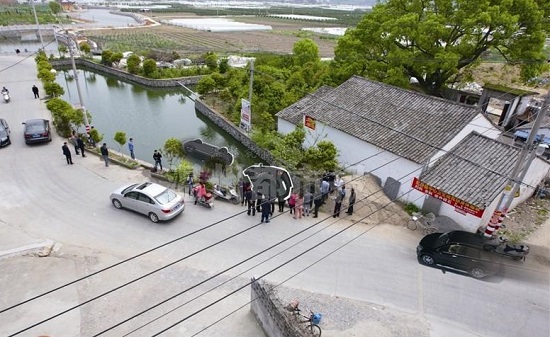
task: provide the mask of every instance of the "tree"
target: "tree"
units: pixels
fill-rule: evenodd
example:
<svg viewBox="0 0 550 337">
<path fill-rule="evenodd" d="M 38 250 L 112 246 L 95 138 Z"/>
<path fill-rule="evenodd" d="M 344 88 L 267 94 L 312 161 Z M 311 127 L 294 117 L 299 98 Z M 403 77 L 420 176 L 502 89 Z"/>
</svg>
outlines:
<svg viewBox="0 0 550 337">
<path fill-rule="evenodd" d="M 164 154 L 166 155 L 168 163 L 169 169 L 170 170 L 171 170 L 174 160 L 183 158 L 185 155 L 182 144 L 177 138 L 171 138 L 167 139 L 164 145 Z"/>
<path fill-rule="evenodd" d="M 318 142 L 315 146 L 310 147 L 305 151 L 303 163 L 308 165 L 308 168 L 314 171 L 323 172 L 330 171 L 334 171 L 338 168 L 338 163 L 337 159 L 338 151 L 335 145 L 331 141 L 323 140 Z"/>
<path fill-rule="evenodd" d="M 53 119 L 53 123 L 59 133 L 66 137 L 70 136 L 73 124 L 77 127 L 84 123 L 83 119 L 83 115 L 80 110 L 74 109 L 70 104 L 63 100 L 59 98 L 52 98 L 46 105 L 47 109 L 51 111 Z"/>
<path fill-rule="evenodd" d="M 44 85 L 45 94 L 54 97 L 58 97 L 64 95 L 65 92 L 63 88 L 58 83 L 54 82 L 45 82 Z"/>
<path fill-rule="evenodd" d="M 62 57 L 65 57 L 65 55 L 68 51 L 68 50 L 67 46 L 63 44 L 59 44 L 58 49 L 58 50 Z"/>
<path fill-rule="evenodd" d="M 157 71 L 157 68 L 156 61 L 152 59 L 145 59 L 143 63 L 143 75 L 146 77 L 153 78 L 155 75 Z"/>
<path fill-rule="evenodd" d="M 54 1 L 50 1 L 48 4 L 48 5 L 50 9 L 53 14 L 57 14 L 62 11 L 62 7 L 61 6 L 58 2 Z"/>
<path fill-rule="evenodd" d="M 126 144 L 127 140 L 126 133 L 121 131 L 117 131 L 115 134 L 114 139 L 119 145 L 119 151 L 122 155 L 123 158 L 124 156 L 122 151 L 122 147 Z"/>
<path fill-rule="evenodd" d="M 101 64 L 108 66 L 112 66 L 112 61 L 111 61 L 113 54 L 113 52 L 109 50 L 103 50 L 101 56 Z"/>
<path fill-rule="evenodd" d="M 127 60 L 127 68 L 128 72 L 132 74 L 135 74 L 139 73 L 141 60 L 140 60 L 139 56 L 133 54 L 129 56 Z"/>
<path fill-rule="evenodd" d="M 205 61 L 205 63 L 210 70 L 215 71 L 217 70 L 218 66 L 218 56 L 213 52 L 207 52 L 204 57 Z"/>
<path fill-rule="evenodd" d="M 85 53 L 85 54 L 89 54 L 91 50 L 91 48 L 90 44 L 86 42 L 82 42 L 79 47 L 81 51 Z"/>
<path fill-rule="evenodd" d="M 319 49 L 316 43 L 310 39 L 303 39 L 296 42 L 293 47 L 293 61 L 295 65 L 303 65 L 311 62 L 315 63 L 320 61 L 319 54 Z"/>
<path fill-rule="evenodd" d="M 124 56 L 123 55 L 121 52 L 116 52 L 111 55 L 110 61 L 114 64 L 118 64 Z"/>
<path fill-rule="evenodd" d="M 219 63 L 219 73 L 221 74 L 225 74 L 229 68 L 228 59 L 229 58 L 222 58 Z"/>
<path fill-rule="evenodd" d="M 340 83 L 355 74 L 402 87 L 410 86 L 410 78 L 415 77 L 421 89 L 427 93 L 437 95 L 441 93 L 447 83 L 457 80 L 459 72 L 475 65 L 483 54 L 490 51 L 500 53 L 509 63 L 521 65 L 521 77 L 525 80 L 541 72 L 545 60 L 542 53 L 545 37 L 543 22 L 543 12 L 534 0 L 387 0 L 374 6 L 372 12 L 366 14 L 355 29 L 350 29 L 339 41 L 335 51 L 336 74 L 334 79 Z"/>
<path fill-rule="evenodd" d="M 102 141 L 104 137 L 104 135 L 99 133 L 98 129 L 92 128 L 89 133 L 93 140 L 96 144 Z"/>
<path fill-rule="evenodd" d="M 44 82 L 51 82 L 55 80 L 56 76 L 56 75 L 49 70 L 47 69 L 42 69 L 38 71 L 37 78 L 38 78 Z"/>
<path fill-rule="evenodd" d="M 216 84 L 215 80 L 210 76 L 204 76 L 204 77 L 200 79 L 197 85 L 196 89 L 198 93 L 202 95 L 210 92 L 215 88 Z"/>
</svg>

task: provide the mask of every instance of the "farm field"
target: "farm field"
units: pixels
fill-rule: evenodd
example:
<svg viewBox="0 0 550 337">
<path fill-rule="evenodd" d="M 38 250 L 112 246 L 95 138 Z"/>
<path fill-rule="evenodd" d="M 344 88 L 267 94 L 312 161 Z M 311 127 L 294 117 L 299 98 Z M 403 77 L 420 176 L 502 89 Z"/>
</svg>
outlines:
<svg viewBox="0 0 550 337">
<path fill-rule="evenodd" d="M 84 34 L 101 44 L 103 48 L 118 51 L 148 49 L 163 49 L 177 52 L 182 56 L 186 55 L 190 56 L 212 51 L 222 55 L 233 53 L 244 54 L 248 53 L 265 52 L 280 54 L 291 54 L 294 43 L 302 38 L 310 38 L 318 44 L 320 57 L 333 57 L 337 40 L 333 37 L 327 37 L 309 32 L 303 32 L 299 29 L 306 27 L 333 27 L 338 25 L 331 24 L 295 21 L 252 16 L 250 17 L 238 17 L 238 21 L 242 22 L 267 24 L 273 26 L 273 31 L 229 32 L 216 33 L 200 31 L 187 28 L 165 25 L 154 27 L 144 27 L 132 29 L 106 29 L 85 31 Z M 151 16 L 154 20 L 170 19 L 194 16 L 176 15 L 170 12 L 170 15 Z"/>
</svg>

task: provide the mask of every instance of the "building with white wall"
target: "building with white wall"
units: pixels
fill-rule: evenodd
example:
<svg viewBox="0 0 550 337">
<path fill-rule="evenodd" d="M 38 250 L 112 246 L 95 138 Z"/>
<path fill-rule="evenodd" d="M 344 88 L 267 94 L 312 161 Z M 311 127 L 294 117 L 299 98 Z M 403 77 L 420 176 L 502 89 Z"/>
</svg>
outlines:
<svg viewBox="0 0 550 337">
<path fill-rule="evenodd" d="M 338 160 L 346 171 L 362 174 L 368 172 L 378 178 L 386 193 L 392 199 L 399 199 L 450 217 L 467 228 L 474 229 L 484 220 L 444 202 L 435 202 L 433 197 L 412 187 L 413 182 L 466 138 L 471 142 L 497 139 L 501 132 L 475 107 L 368 80 L 355 75 L 336 88 L 324 87 L 278 113 L 278 131 L 284 134 L 291 132 L 297 125 L 306 124 L 306 146 L 310 146 L 325 138 L 331 140 L 339 150 Z M 448 166 L 445 175 L 458 179 L 478 179 L 482 184 L 474 188 L 483 188 L 483 176 L 470 177 L 470 171 L 457 172 Z M 486 208 L 482 217 L 493 212 L 489 210 L 494 200 L 484 200 Z M 547 162 L 538 160 L 544 177 L 548 171 Z M 506 180 L 503 172 L 501 186 L 496 186 L 501 192 Z M 537 175 L 529 177 L 533 182 L 539 179 Z M 479 137 L 470 138 L 472 131 Z"/>
</svg>

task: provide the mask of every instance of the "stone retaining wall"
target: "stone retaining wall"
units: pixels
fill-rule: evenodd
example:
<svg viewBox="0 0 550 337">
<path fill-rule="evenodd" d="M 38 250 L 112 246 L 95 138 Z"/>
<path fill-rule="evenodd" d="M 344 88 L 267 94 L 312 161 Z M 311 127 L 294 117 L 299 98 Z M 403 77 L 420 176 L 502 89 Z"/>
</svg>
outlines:
<svg viewBox="0 0 550 337">
<path fill-rule="evenodd" d="M 292 320 L 283 312 L 284 308 L 280 301 L 268 287 L 261 281 L 251 278 L 251 310 L 260 325 L 268 337 L 305 337 L 312 336 L 310 332 L 304 330 L 301 324 Z"/>
<path fill-rule="evenodd" d="M 272 155 L 266 150 L 260 147 L 253 141 L 252 141 L 248 135 L 223 116 L 212 109 L 199 99 L 195 100 L 195 109 L 229 134 L 261 159 L 270 165 L 275 165 L 276 161 Z"/>
<path fill-rule="evenodd" d="M 122 70 L 106 66 L 80 58 L 76 58 L 75 63 L 77 66 L 89 68 L 99 73 L 102 73 L 114 76 L 126 81 L 152 87 L 165 88 L 170 88 L 179 87 L 182 85 L 192 85 L 197 84 L 204 75 L 184 77 L 173 79 L 151 79 L 134 75 Z M 68 67 L 72 67 L 70 59 L 64 59 L 60 60 L 50 60 L 52 67 L 60 69 Z"/>
</svg>

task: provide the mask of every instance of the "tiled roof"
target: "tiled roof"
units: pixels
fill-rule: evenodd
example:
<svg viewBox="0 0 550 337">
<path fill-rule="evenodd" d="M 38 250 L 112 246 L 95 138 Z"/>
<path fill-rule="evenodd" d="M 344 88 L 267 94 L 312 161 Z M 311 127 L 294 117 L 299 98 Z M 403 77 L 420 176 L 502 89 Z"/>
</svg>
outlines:
<svg viewBox="0 0 550 337">
<path fill-rule="evenodd" d="M 425 183 L 440 190 L 481 208 L 489 205 L 503 190 L 519 155 L 520 149 L 483 136 L 476 132 L 472 132 L 462 140 L 450 151 L 437 160 L 435 164 L 420 175 L 420 180 Z"/>
<path fill-rule="evenodd" d="M 278 117 L 297 125 L 302 122 L 304 113 L 327 125 L 417 163 L 425 163 L 437 150 L 445 145 L 480 112 L 474 107 L 438 98 L 354 76 L 338 87 L 330 90 L 325 87 L 277 113 Z"/>
</svg>

